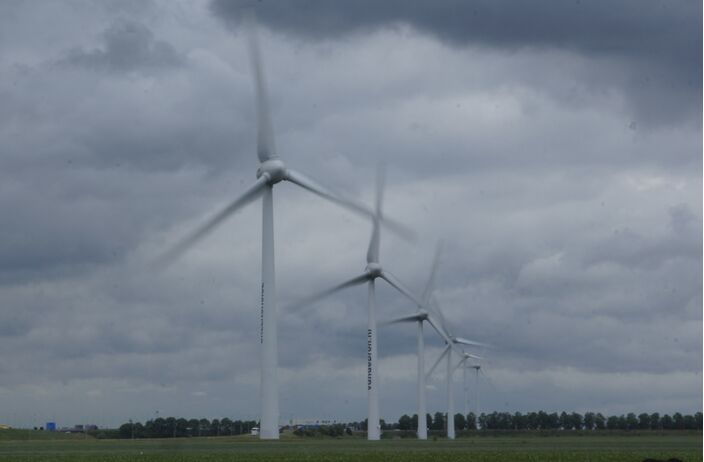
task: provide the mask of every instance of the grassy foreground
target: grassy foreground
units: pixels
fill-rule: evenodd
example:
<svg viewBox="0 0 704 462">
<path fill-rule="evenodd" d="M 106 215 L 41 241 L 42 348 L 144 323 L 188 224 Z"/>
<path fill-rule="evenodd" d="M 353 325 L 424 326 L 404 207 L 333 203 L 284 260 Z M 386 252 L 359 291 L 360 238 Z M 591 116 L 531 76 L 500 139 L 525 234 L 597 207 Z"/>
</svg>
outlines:
<svg viewBox="0 0 704 462">
<path fill-rule="evenodd" d="M 386 440 L 372 442 L 356 439 L 335 439 L 288 438 L 272 442 L 261 442 L 250 437 L 234 437 L 133 440 L 58 439 L 29 441 L 0 439 L 0 458 L 3 462 L 38 461 L 103 461 L 107 462 L 132 461 L 201 461 L 208 462 L 231 461 L 370 461 L 404 461 L 541 462 L 570 462 L 574 461 L 607 462 L 639 462 L 648 457 L 663 459 L 675 457 L 687 462 L 702 461 L 702 435 L 697 433 L 677 433 L 666 433 L 630 435 L 625 434 L 590 436 L 546 436 L 519 434 L 499 436 L 463 438 L 452 441 L 440 439 L 436 441 L 398 440 Z"/>
</svg>

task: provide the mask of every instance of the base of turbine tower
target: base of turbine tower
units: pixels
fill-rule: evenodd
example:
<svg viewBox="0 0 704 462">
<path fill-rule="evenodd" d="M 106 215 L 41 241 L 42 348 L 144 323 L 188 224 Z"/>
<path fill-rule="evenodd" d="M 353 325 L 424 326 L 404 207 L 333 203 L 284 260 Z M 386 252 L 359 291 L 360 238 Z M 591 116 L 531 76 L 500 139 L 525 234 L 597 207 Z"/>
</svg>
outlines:
<svg viewBox="0 0 704 462">
<path fill-rule="evenodd" d="M 259 439 L 264 440 L 277 440 L 281 437 L 280 436 L 278 429 L 273 431 L 271 430 L 266 431 L 268 430 L 261 429 L 259 435 Z"/>
</svg>

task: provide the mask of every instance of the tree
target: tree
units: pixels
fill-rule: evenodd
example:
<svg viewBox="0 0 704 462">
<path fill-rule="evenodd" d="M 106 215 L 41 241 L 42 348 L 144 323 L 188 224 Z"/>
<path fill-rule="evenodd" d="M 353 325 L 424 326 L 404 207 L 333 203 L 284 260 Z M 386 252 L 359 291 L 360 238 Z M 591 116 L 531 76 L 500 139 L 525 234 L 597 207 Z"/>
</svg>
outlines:
<svg viewBox="0 0 704 462">
<path fill-rule="evenodd" d="M 565 430 L 568 430 L 572 428 L 572 423 L 571 416 L 567 414 L 567 413 L 563 411 L 560 415 L 559 417 L 560 427 Z"/>
<path fill-rule="evenodd" d="M 432 414 L 427 413 L 426 416 L 426 424 L 428 428 L 429 429 L 433 429 L 433 422 L 434 424 L 433 417 L 430 415 Z"/>
<path fill-rule="evenodd" d="M 539 429 L 538 416 L 539 415 L 535 412 L 530 412 L 527 416 L 527 425 L 529 429 L 535 430 Z"/>
<path fill-rule="evenodd" d="M 413 414 L 413 415 L 411 418 L 411 429 L 415 429 L 417 432 L 418 428 L 418 414 Z"/>
<path fill-rule="evenodd" d="M 688 430 L 694 430 L 696 427 L 696 421 L 694 416 L 692 415 L 685 415 L 684 418 L 684 428 Z"/>
<path fill-rule="evenodd" d="M 626 429 L 629 430 L 633 430 L 638 428 L 638 420 L 635 414 L 633 413 L 628 413 L 626 417 Z"/>
<path fill-rule="evenodd" d="M 553 429 L 557 429 L 560 427 L 560 423 L 558 414 L 555 411 L 548 416 L 549 418 L 549 427 L 547 428 Z"/>
<path fill-rule="evenodd" d="M 176 419 L 173 417 L 169 417 L 165 419 L 165 424 L 162 430 L 163 432 L 164 437 L 168 437 L 175 438 L 177 429 L 176 426 Z"/>
<path fill-rule="evenodd" d="M 680 430 L 685 428 L 684 425 L 684 419 L 682 414 L 678 412 L 677 412 L 673 415 L 672 419 L 674 424 L 673 428 L 676 429 Z"/>
<path fill-rule="evenodd" d="M 203 418 L 201 418 L 198 422 L 198 436 L 205 436 L 209 434 L 210 428 L 210 423 L 207 419 Z"/>
<path fill-rule="evenodd" d="M 512 428 L 518 430 L 522 430 L 526 428 L 527 428 L 527 416 L 523 416 L 520 412 L 515 412 L 512 418 Z"/>
<path fill-rule="evenodd" d="M 156 438 L 162 438 L 170 436 L 169 433 L 169 429 L 167 426 L 167 421 L 163 418 L 159 417 L 154 420 L 152 424 L 152 428 L 149 437 Z"/>
<path fill-rule="evenodd" d="M 583 421 L 582 415 L 574 411 L 571 415 L 571 420 L 572 428 L 576 430 L 581 430 L 582 428 L 582 419 Z"/>
<path fill-rule="evenodd" d="M 460 413 L 456 413 L 454 416 L 454 424 L 456 429 L 465 429 L 466 427 L 466 419 L 464 415 Z"/>
<path fill-rule="evenodd" d="M 550 416 L 545 412 L 541 410 L 541 411 L 538 412 L 537 417 L 537 429 L 547 429 L 551 428 L 550 424 L 551 424 L 550 420 L 551 420 Z"/>
<path fill-rule="evenodd" d="M 650 415 L 646 413 L 642 413 L 638 415 L 638 428 L 641 429 L 646 430 L 651 428 L 651 426 Z"/>
<path fill-rule="evenodd" d="M 487 429 L 487 417 L 485 413 L 481 413 L 478 419 L 479 428 L 483 429 Z"/>
<path fill-rule="evenodd" d="M 606 428 L 606 419 L 604 415 L 600 413 L 597 413 L 594 418 L 594 424 L 597 430 L 602 430 Z"/>
<path fill-rule="evenodd" d="M 232 424 L 232 422 L 228 417 L 224 418 L 220 421 L 220 428 L 221 434 L 223 434 L 232 435 L 233 431 Z"/>
<path fill-rule="evenodd" d="M 477 421 L 475 414 L 471 411 L 467 416 L 466 420 L 467 422 L 467 428 L 470 430 L 476 430 L 477 428 Z"/>
<path fill-rule="evenodd" d="M 188 425 L 188 421 L 186 419 L 182 418 L 178 418 L 175 422 L 176 428 L 176 436 L 179 437 L 184 437 L 188 435 L 187 429 Z"/>
<path fill-rule="evenodd" d="M 595 426 L 595 414 L 592 412 L 586 412 L 584 416 L 584 422 L 583 422 L 585 430 L 593 430 Z"/>
<path fill-rule="evenodd" d="M 411 417 L 405 414 L 399 418 L 398 425 L 398 429 L 401 430 L 411 430 L 412 426 L 412 421 Z"/>
<path fill-rule="evenodd" d="M 668 430 L 672 429 L 674 428 L 673 421 L 672 417 L 667 414 L 663 415 L 663 416 L 661 420 L 661 425 L 663 429 Z"/>
<path fill-rule="evenodd" d="M 445 427 L 445 418 L 444 414 L 440 412 L 436 412 L 434 415 L 432 420 L 433 424 L 431 428 L 434 430 L 443 430 Z"/>
<path fill-rule="evenodd" d="M 695 419 L 695 421 L 696 429 L 701 430 L 702 430 L 702 412 L 697 412 L 694 417 Z"/>
<path fill-rule="evenodd" d="M 662 428 L 661 425 L 659 412 L 658 414 L 657 412 L 650 415 L 650 428 L 654 430 L 658 430 Z"/>
<path fill-rule="evenodd" d="M 120 438 L 127 439 L 131 438 L 133 433 L 133 424 L 134 423 L 130 422 L 121 425 L 118 430 L 120 437 Z"/>
<path fill-rule="evenodd" d="M 198 434 L 199 420 L 194 418 L 193 419 L 189 419 L 187 423 L 187 427 L 186 431 L 188 436 L 197 436 Z"/>
<path fill-rule="evenodd" d="M 606 428 L 610 430 L 615 430 L 619 428 L 619 417 L 617 416 L 609 416 L 606 421 Z"/>
</svg>

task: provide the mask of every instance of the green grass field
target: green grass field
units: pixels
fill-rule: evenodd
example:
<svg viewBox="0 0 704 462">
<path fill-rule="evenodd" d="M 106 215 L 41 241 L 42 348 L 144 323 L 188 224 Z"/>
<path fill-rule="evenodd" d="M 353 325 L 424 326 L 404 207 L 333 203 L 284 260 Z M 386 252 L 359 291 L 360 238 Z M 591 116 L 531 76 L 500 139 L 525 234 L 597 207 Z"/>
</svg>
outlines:
<svg viewBox="0 0 704 462">
<path fill-rule="evenodd" d="M 274 442 L 261 442 L 250 437 L 236 437 L 135 440 L 98 440 L 67 435 L 53 439 L 19 440 L 0 436 L 0 461 L 7 462 L 31 461 L 201 461 L 208 462 L 231 461 L 380 461 L 462 461 L 485 462 L 542 461 L 639 462 L 648 457 L 664 459 L 675 457 L 687 462 L 702 461 L 702 434 L 673 432 L 672 433 L 562 436 L 546 436 L 521 434 L 464 438 L 448 441 L 443 439 L 424 441 L 410 439 L 369 442 L 358 439 L 337 439 L 287 438 Z"/>
</svg>

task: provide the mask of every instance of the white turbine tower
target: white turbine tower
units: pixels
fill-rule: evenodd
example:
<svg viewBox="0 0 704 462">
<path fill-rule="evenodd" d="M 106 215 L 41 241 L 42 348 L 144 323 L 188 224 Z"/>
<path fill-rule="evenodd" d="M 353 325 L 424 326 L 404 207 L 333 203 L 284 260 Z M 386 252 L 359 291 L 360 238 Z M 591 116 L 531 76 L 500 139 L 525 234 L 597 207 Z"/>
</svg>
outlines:
<svg viewBox="0 0 704 462">
<path fill-rule="evenodd" d="M 346 288 L 367 283 L 368 289 L 367 369 L 368 412 L 367 429 L 368 440 L 380 440 L 377 366 L 377 331 L 375 285 L 375 280 L 380 277 L 402 294 L 410 299 L 415 305 L 420 305 L 420 300 L 394 276 L 383 268 L 379 262 L 380 234 L 379 224 L 382 217 L 382 212 L 384 177 L 384 169 L 380 168 L 377 175 L 376 194 L 376 205 L 371 236 L 367 252 L 367 264 L 362 274 L 333 287 L 306 298 L 293 305 L 297 307 L 310 304 L 314 302 Z"/>
<path fill-rule="evenodd" d="M 385 322 L 385 325 L 406 322 L 417 322 L 417 344 L 418 366 L 417 391 L 418 417 L 417 438 L 420 440 L 427 440 L 426 395 L 425 356 L 423 326 L 423 322 L 427 321 L 447 343 L 449 340 L 436 322 L 426 308 L 430 306 L 431 297 L 434 287 L 434 282 L 440 256 L 442 244 L 438 243 L 429 279 L 422 297 L 423 304 L 418 306 L 418 311 L 414 314 L 401 317 Z"/>
<path fill-rule="evenodd" d="M 250 20 L 248 24 L 249 52 L 256 93 L 257 125 L 257 154 L 260 164 L 256 174 L 257 180 L 240 196 L 191 233 L 181 240 L 158 260 L 161 265 L 168 264 L 209 233 L 226 219 L 244 206 L 262 196 L 262 271 L 260 316 L 261 320 L 260 340 L 261 346 L 261 406 L 260 439 L 279 439 L 279 410 L 277 372 L 278 355 L 277 342 L 277 308 L 275 284 L 274 244 L 273 186 L 284 180 L 293 183 L 315 194 L 362 215 L 374 216 L 376 230 L 380 220 L 379 216 L 364 206 L 334 194 L 303 174 L 288 168 L 276 153 L 263 68 L 254 24 Z M 384 220 L 384 224 L 399 232 L 407 232 L 400 225 Z"/>
</svg>

